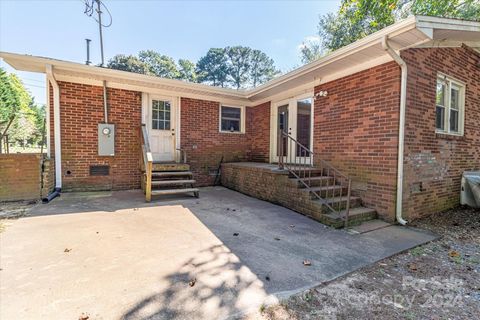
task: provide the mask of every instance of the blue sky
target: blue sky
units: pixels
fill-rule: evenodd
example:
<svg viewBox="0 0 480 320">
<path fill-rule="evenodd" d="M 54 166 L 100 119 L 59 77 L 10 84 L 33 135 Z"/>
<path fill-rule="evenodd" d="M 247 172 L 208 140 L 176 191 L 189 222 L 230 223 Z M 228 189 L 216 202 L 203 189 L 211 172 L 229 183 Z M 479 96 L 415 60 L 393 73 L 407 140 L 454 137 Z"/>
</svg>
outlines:
<svg viewBox="0 0 480 320">
<path fill-rule="evenodd" d="M 186 58 L 196 61 L 211 47 L 223 47 L 231 45 L 243 45 L 262 50 L 272 57 L 281 70 L 286 71 L 300 64 L 298 47 L 306 37 L 316 36 L 319 15 L 336 11 L 340 1 L 163 1 L 103 0 L 113 16 L 112 26 L 104 30 L 105 60 L 119 53 L 134 54 L 143 49 L 152 49 L 177 59 Z M 84 0 L 58 0 L 54 1 L 36 0 L 0 0 L 0 51 L 37 55 L 84 63 L 86 57 L 85 48 L 85 38 L 92 38 L 91 51 L 91 59 L 93 63 L 100 63 L 100 54 L 97 23 L 84 14 Z M 43 74 L 17 72 L 40 104 L 45 102 L 45 83 Z M 15 71 L 2 61 L 0 65 L 10 72 Z"/>
</svg>

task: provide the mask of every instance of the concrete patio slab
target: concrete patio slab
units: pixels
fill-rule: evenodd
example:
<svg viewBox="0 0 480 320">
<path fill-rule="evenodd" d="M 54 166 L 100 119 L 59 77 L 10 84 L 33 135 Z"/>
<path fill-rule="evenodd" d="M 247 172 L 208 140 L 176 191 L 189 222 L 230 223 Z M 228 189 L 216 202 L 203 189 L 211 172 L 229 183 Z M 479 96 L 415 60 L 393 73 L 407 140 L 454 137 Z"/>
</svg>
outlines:
<svg viewBox="0 0 480 320">
<path fill-rule="evenodd" d="M 435 239 L 435 235 L 406 227 L 391 226 L 362 234 L 350 234 L 344 231 L 331 229 L 292 211 L 221 187 L 201 188 L 201 199 L 173 196 L 146 204 L 140 191 L 65 194 L 48 205 L 38 205 L 29 212 L 30 216 L 15 221 L 0 234 L 1 247 L 0 260 L 0 319 L 78 319 L 82 313 L 93 319 L 212 319 L 235 318 L 260 306 L 337 277 L 409 248 Z M 312 262 L 311 266 L 302 265 L 306 259 Z"/>
</svg>

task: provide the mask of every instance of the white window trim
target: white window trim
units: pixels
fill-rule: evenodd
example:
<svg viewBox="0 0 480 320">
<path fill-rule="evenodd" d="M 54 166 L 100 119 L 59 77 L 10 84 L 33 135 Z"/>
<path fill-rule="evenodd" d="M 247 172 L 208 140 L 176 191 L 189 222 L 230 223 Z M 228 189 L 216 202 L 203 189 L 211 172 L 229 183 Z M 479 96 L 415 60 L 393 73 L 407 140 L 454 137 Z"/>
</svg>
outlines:
<svg viewBox="0 0 480 320">
<path fill-rule="evenodd" d="M 219 131 L 220 133 L 239 134 L 245 134 L 245 106 L 238 106 L 232 105 L 225 103 L 220 103 L 219 106 Z M 240 109 L 240 131 L 236 131 L 222 130 L 222 125 L 221 127 L 222 119 L 222 108 L 223 106 L 232 108 L 236 108 Z"/>
<path fill-rule="evenodd" d="M 464 82 L 460 81 L 442 73 L 438 73 L 436 80 L 436 85 L 439 80 L 445 81 L 447 84 L 445 100 L 445 107 L 444 126 L 445 130 L 443 130 L 436 128 L 436 121 L 435 126 L 436 133 L 443 134 L 458 136 L 463 136 L 464 134 L 465 103 L 466 89 L 466 85 Z M 450 131 L 450 112 L 451 88 L 452 84 L 460 88 L 459 93 L 459 115 L 458 132 Z M 435 113 L 436 111 L 436 100 L 435 102 Z"/>
</svg>

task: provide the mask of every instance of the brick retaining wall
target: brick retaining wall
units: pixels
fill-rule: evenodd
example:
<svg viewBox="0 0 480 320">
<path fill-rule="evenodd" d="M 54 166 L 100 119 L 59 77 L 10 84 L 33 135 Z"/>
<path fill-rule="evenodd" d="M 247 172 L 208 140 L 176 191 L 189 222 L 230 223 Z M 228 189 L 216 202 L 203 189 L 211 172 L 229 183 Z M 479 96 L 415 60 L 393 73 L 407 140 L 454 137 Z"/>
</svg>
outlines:
<svg viewBox="0 0 480 320">
<path fill-rule="evenodd" d="M 32 200 L 36 200 L 40 199 L 41 193 L 41 185 L 40 181 L 41 177 L 41 154 L 0 154 L 0 201 Z"/>
</svg>

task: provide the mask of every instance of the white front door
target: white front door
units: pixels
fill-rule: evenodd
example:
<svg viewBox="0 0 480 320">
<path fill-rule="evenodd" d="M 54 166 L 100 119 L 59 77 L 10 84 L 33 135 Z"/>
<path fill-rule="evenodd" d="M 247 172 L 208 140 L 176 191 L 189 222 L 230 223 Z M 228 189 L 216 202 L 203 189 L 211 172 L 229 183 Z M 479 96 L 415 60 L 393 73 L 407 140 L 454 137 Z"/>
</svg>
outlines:
<svg viewBox="0 0 480 320">
<path fill-rule="evenodd" d="M 313 100 L 310 95 L 306 95 L 272 104 L 272 121 L 273 126 L 272 131 L 273 141 L 272 158 L 273 162 L 279 162 L 280 153 L 283 154 L 285 162 L 307 163 L 310 159 L 310 155 L 302 148 L 295 145 L 294 139 L 306 148 L 313 151 Z M 293 139 L 280 138 L 282 131 L 288 134 Z M 282 142 L 282 147 L 279 146 Z"/>
<path fill-rule="evenodd" d="M 155 161 L 174 161 L 176 152 L 175 143 L 175 130 L 176 108 L 176 99 L 170 98 L 152 97 L 150 100 L 149 109 L 147 115 L 148 126 L 150 145 L 154 162 Z"/>
</svg>

